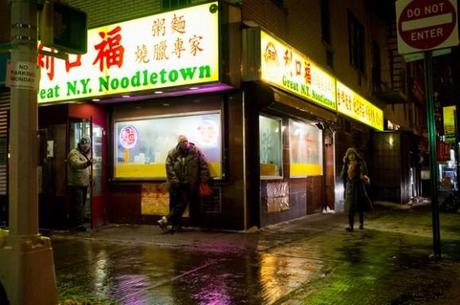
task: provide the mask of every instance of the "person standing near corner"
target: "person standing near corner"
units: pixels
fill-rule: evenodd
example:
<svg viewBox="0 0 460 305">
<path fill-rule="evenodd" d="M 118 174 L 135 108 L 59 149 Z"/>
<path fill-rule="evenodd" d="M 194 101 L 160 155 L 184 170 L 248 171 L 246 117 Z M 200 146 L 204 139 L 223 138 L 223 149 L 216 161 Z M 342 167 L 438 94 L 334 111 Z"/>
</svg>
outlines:
<svg viewBox="0 0 460 305">
<path fill-rule="evenodd" d="M 348 215 L 348 222 L 349 224 L 346 230 L 350 232 L 354 231 L 354 218 L 357 211 L 359 213 L 360 229 L 364 229 L 364 211 L 370 203 L 370 200 L 366 190 L 365 183 L 369 183 L 369 179 L 367 175 L 367 167 L 365 162 L 355 148 L 348 148 L 343 159 L 343 165 L 341 173 L 341 176 L 343 180 L 345 191 L 345 211 Z"/>
<path fill-rule="evenodd" d="M 176 147 L 169 151 L 166 162 L 167 183 L 169 187 L 170 205 L 170 210 L 168 216 L 163 216 L 158 222 L 161 229 L 165 232 L 173 233 L 181 229 L 182 223 L 182 216 L 188 205 L 192 221 L 195 217 L 197 207 L 193 205 L 198 202 L 198 191 L 200 183 L 207 183 L 209 179 L 209 171 L 206 159 L 203 154 L 194 144 L 189 142 L 186 136 L 180 134 Z M 168 223 L 172 226 L 171 230 L 167 231 Z"/>
<path fill-rule="evenodd" d="M 69 213 L 70 219 L 70 225 L 71 229 L 75 229 L 81 231 L 85 231 L 87 230 L 83 223 L 84 210 L 88 189 L 90 182 L 92 160 L 91 159 L 91 140 L 87 137 L 82 137 L 79 142 L 76 148 L 73 149 L 69 152 L 67 160 L 68 164 L 68 189 L 70 205 Z"/>
</svg>

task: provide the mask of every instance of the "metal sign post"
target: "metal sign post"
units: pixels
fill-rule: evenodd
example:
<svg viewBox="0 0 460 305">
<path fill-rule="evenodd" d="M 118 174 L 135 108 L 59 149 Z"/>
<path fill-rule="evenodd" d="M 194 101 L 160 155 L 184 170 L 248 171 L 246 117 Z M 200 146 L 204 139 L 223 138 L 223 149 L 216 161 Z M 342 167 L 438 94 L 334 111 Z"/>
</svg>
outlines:
<svg viewBox="0 0 460 305">
<path fill-rule="evenodd" d="M 457 46 L 458 42 L 458 31 L 457 0 L 397 0 L 396 6 L 398 49 L 399 54 L 403 55 L 423 52 L 424 56 L 425 91 L 426 95 L 428 138 L 430 154 L 429 160 L 430 166 L 432 213 L 433 241 L 434 257 L 441 257 L 440 230 L 439 208 L 437 192 L 438 176 L 436 146 L 436 132 L 434 102 L 433 97 L 432 66 L 432 51 Z"/>
<path fill-rule="evenodd" d="M 440 231 L 439 209 L 437 191 L 438 174 L 437 163 L 436 140 L 436 134 L 435 115 L 433 95 L 432 68 L 432 51 L 425 51 L 424 56 L 425 90 L 427 102 L 427 115 L 428 137 L 430 156 L 429 154 L 430 172 L 430 191 L 431 195 L 432 217 L 433 245 L 434 257 L 440 258 L 441 254 Z"/>
<path fill-rule="evenodd" d="M 9 230 L 0 234 L 0 280 L 5 287 L 7 297 L 11 305 L 57 304 L 57 290 L 55 277 L 54 262 L 50 239 L 38 235 L 38 190 L 37 186 L 38 156 L 38 117 L 37 94 L 38 87 L 37 58 L 37 0 L 11 0 L 11 59 L 8 69 L 8 76 L 7 83 L 11 92 L 9 135 L 10 152 L 8 181 L 9 203 Z"/>
<path fill-rule="evenodd" d="M 460 174 L 459 157 L 459 139 L 460 141 L 459 134 L 459 127 L 457 114 L 458 114 L 457 110 L 454 110 L 454 126 L 455 130 L 454 137 L 454 147 L 453 145 L 455 157 L 454 158 L 456 166 L 456 170 L 455 185 L 454 191 L 459 191 Z"/>
</svg>

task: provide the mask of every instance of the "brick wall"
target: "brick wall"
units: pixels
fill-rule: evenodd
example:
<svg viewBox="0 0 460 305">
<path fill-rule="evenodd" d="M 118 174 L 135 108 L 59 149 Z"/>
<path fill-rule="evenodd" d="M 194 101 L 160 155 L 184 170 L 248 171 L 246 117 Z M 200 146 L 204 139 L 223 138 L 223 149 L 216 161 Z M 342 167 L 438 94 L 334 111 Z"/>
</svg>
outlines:
<svg viewBox="0 0 460 305">
<path fill-rule="evenodd" d="M 286 10 L 280 7 L 273 2 L 269 0 L 247 0 L 242 2 L 242 17 L 243 21 L 252 21 L 267 29 L 279 37 L 286 37 L 287 33 L 287 17 Z"/>
<path fill-rule="evenodd" d="M 65 2 L 72 6 L 80 9 L 86 12 L 88 17 L 88 28 L 92 28 L 116 22 L 129 20 L 142 17 L 160 13 L 161 11 L 161 0 L 96 0 L 68 0 L 63 2 Z M 191 0 L 192 4 L 197 4 L 209 1 L 201 0 Z"/>
</svg>

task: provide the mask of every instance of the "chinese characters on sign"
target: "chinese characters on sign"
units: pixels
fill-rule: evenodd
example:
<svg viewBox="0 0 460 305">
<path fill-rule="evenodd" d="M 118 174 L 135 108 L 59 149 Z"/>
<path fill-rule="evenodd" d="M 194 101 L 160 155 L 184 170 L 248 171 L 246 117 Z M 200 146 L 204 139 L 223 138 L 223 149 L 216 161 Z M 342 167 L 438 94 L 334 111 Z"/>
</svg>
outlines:
<svg viewBox="0 0 460 305">
<path fill-rule="evenodd" d="M 102 31 L 98 33 L 101 39 L 100 43 L 94 46 L 97 51 L 97 55 L 96 59 L 92 62 L 93 66 L 99 62 L 99 69 L 102 73 L 105 69 L 109 69 L 110 67 L 115 65 L 121 68 L 123 64 L 124 48 L 121 44 L 121 40 L 122 38 L 120 32 L 122 27 L 118 26 L 106 33 Z"/>
<path fill-rule="evenodd" d="M 365 99 L 353 91 L 343 84 L 337 80 L 337 111 L 357 120 L 370 126 L 378 130 L 383 130 L 383 111 L 369 102 Z"/>
<path fill-rule="evenodd" d="M 260 45 L 261 49 L 260 68 L 260 79 L 277 87 L 320 105 L 331 110 L 339 112 L 379 130 L 383 130 L 383 111 L 344 85 L 334 77 L 321 69 L 311 60 L 307 56 L 302 54 L 280 40 L 263 31 L 260 31 Z"/>
<path fill-rule="evenodd" d="M 454 104 L 453 106 L 449 106 L 443 107 L 443 122 L 445 142 L 450 143 L 455 143 L 455 139 L 456 129 L 455 125 L 456 107 Z"/>
<path fill-rule="evenodd" d="M 325 72 L 312 62 L 309 58 L 263 31 L 261 31 L 261 78 L 266 81 L 271 83 L 276 86 L 302 97 L 311 100 L 324 107 L 335 110 L 336 109 L 335 96 L 335 82 L 334 78 Z"/>
<path fill-rule="evenodd" d="M 210 10 L 210 6 L 217 6 L 217 1 L 175 11 L 92 29 L 88 31 L 88 53 L 83 55 L 71 55 L 66 61 L 43 54 L 38 55 L 38 64 L 41 68 L 41 78 L 38 96 L 39 102 L 50 102 L 116 94 L 201 83 L 215 82 L 219 80 L 218 49 L 219 51 L 218 22 L 218 13 L 214 10 Z M 44 48 L 39 44 L 39 50 Z"/>
<path fill-rule="evenodd" d="M 37 57 L 37 64 L 41 69 L 46 71 L 46 74 L 49 80 L 54 80 L 55 70 L 55 57 L 39 53 Z M 71 54 L 65 61 L 65 71 L 68 73 L 72 68 L 76 67 L 81 66 L 81 55 Z M 41 51 L 45 49 L 43 45 L 40 42 L 37 49 Z M 55 49 L 50 49 L 46 50 L 52 53 Z"/>
</svg>

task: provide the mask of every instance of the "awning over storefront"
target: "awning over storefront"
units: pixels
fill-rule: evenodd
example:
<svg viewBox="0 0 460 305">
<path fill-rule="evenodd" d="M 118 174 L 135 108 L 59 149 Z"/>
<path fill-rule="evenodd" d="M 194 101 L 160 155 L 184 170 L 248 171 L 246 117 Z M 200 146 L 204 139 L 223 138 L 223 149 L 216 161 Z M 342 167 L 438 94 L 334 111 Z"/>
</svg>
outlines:
<svg viewBox="0 0 460 305">
<path fill-rule="evenodd" d="M 290 94 L 263 82 L 251 82 L 245 84 L 245 91 L 247 95 L 246 99 L 248 104 L 256 105 L 254 109 L 258 109 L 258 111 L 271 110 L 269 111 L 287 114 L 300 120 L 306 120 L 322 122 L 337 122 L 337 116 L 335 112 L 309 102 L 303 99 Z"/>
<path fill-rule="evenodd" d="M 279 104 L 272 105 L 272 107 L 288 107 L 295 111 L 300 113 L 304 115 L 310 116 L 313 118 L 332 122 L 336 122 L 337 118 L 336 113 L 325 109 L 288 94 L 274 88 L 272 88 L 273 96 L 274 101 Z"/>
</svg>

